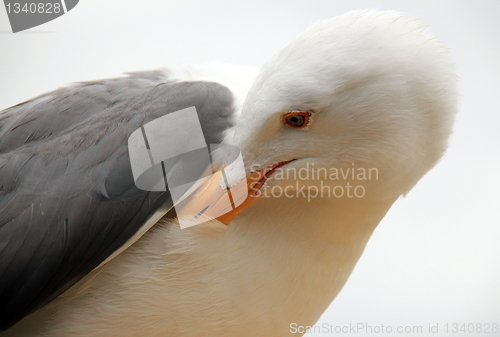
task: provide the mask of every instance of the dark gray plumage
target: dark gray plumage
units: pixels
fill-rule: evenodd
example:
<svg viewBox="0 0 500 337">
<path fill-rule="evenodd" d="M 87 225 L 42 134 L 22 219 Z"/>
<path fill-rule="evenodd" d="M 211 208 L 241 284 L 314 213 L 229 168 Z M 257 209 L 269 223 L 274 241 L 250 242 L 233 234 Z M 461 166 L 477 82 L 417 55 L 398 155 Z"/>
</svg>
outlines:
<svg viewBox="0 0 500 337">
<path fill-rule="evenodd" d="M 131 73 L 129 77 L 81 83 L 49 93 L 5 110 L 0 115 L 0 330 L 6 329 L 25 316 L 48 303 L 70 287 L 103 261 L 129 239 L 157 209 L 171 209 L 172 203 L 169 193 L 142 191 L 135 187 L 128 155 L 127 140 L 131 133 L 142 125 L 165 114 L 192 106 L 196 107 L 207 143 L 221 143 L 223 131 L 229 127 L 233 111 L 233 95 L 228 88 L 214 82 L 168 82 L 161 72 Z"/>
</svg>

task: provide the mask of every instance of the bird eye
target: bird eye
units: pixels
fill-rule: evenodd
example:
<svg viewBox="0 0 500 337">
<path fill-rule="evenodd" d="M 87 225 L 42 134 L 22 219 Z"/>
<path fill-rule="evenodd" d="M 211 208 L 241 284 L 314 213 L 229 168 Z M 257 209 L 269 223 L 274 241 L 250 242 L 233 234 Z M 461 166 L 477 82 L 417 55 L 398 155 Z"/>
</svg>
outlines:
<svg viewBox="0 0 500 337">
<path fill-rule="evenodd" d="M 310 114 L 307 112 L 299 111 L 297 112 L 290 112 L 283 115 L 283 123 L 293 128 L 302 128 L 308 125 Z"/>
</svg>

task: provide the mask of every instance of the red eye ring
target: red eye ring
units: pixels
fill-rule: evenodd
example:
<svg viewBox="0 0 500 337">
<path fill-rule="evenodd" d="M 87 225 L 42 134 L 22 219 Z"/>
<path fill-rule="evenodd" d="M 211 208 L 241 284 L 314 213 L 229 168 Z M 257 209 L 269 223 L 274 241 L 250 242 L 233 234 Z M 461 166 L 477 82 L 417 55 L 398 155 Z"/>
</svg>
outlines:
<svg viewBox="0 0 500 337">
<path fill-rule="evenodd" d="M 290 127 L 298 129 L 303 128 L 307 126 L 309 122 L 310 115 L 308 112 L 300 111 L 295 111 L 293 112 L 289 112 L 283 115 L 282 120 L 284 124 Z"/>
</svg>

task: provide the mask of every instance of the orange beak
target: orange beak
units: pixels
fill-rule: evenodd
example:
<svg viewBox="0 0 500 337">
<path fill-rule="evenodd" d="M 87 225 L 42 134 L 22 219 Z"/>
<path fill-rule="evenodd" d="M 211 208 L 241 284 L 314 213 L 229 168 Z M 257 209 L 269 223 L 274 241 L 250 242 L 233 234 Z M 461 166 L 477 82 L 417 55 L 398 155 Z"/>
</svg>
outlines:
<svg viewBox="0 0 500 337">
<path fill-rule="evenodd" d="M 182 216 L 183 220 L 187 218 L 199 223 L 215 219 L 224 224 L 227 225 L 243 211 L 259 199 L 262 195 L 260 189 L 275 170 L 292 161 L 286 161 L 274 165 L 260 171 L 254 172 L 238 183 L 230 188 L 221 186 L 227 186 L 227 180 L 221 170 L 216 172 L 190 195 L 182 205 L 176 206 L 178 216 Z"/>
</svg>

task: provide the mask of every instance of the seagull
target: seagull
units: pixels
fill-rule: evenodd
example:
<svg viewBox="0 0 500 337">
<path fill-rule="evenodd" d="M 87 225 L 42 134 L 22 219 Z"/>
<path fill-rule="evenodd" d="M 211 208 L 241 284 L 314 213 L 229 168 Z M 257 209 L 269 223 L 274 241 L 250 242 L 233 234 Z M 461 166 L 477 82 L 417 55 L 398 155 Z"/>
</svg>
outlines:
<svg viewBox="0 0 500 337">
<path fill-rule="evenodd" d="M 400 196 L 405 196 L 442 157 L 450 136 L 457 107 L 457 78 L 450 52 L 417 21 L 397 12 L 355 11 L 314 24 L 271 58 L 261 69 L 215 64 L 132 73 L 118 78 L 79 83 L 67 86 L 7 109 L 0 114 L 0 303 L 1 336 L 289 336 L 292 326 L 313 326 L 344 286 L 377 225 Z M 238 207 L 195 226 L 180 228 L 178 211 L 168 191 L 144 191 L 135 186 L 127 144 L 130 135 L 152 120 L 194 106 L 207 144 L 230 144 L 241 151 L 245 173 L 245 198 Z M 214 174 L 191 194 L 184 207 L 194 213 L 211 212 L 214 201 L 228 191 L 220 189 L 222 176 Z"/>
</svg>

